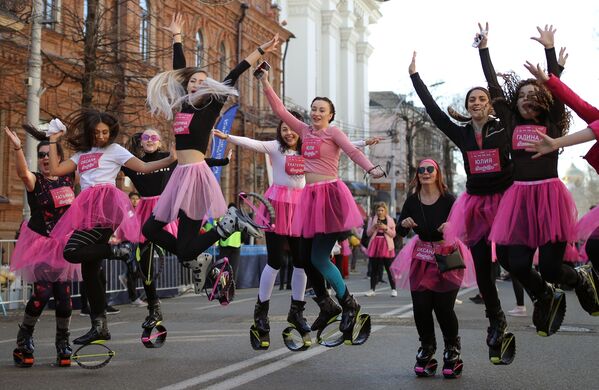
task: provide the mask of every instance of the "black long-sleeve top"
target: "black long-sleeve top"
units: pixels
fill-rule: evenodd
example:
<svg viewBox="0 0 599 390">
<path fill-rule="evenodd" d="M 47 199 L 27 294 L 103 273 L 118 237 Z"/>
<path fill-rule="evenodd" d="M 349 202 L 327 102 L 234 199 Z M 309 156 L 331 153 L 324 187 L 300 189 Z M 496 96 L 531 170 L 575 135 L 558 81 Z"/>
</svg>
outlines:
<svg viewBox="0 0 599 390">
<path fill-rule="evenodd" d="M 446 193 L 439 197 L 435 203 L 431 205 L 425 205 L 420 200 L 418 194 L 413 194 L 408 197 L 403 205 L 400 217 L 396 226 L 396 231 L 400 236 L 404 237 L 409 233 L 410 229 L 401 226 L 401 222 L 410 216 L 418 226 L 412 228 L 419 237 L 421 241 L 434 242 L 443 240 L 443 234 L 437 230 L 442 224 L 446 222 L 455 199 L 453 195 Z"/>
<path fill-rule="evenodd" d="M 547 135 L 553 138 L 561 137 L 561 130 L 555 125 L 560 114 L 564 109 L 562 102 L 554 98 L 554 102 L 545 120 L 541 123 L 523 119 L 509 107 L 502 89 L 499 84 L 490 56 L 488 48 L 479 50 L 482 65 L 492 98 L 495 112 L 508 131 L 510 140 L 509 145 L 514 165 L 514 180 L 521 181 L 535 181 L 558 177 L 557 167 L 558 163 L 558 151 L 552 152 L 535 159 L 530 158 L 536 153 L 527 152 L 523 149 L 513 149 L 514 128 L 521 125 L 535 125 L 544 126 L 547 130 Z M 560 75 L 563 68 L 559 66 L 554 48 L 545 49 L 548 68 L 548 72 Z"/>
<path fill-rule="evenodd" d="M 138 172 L 123 166 L 121 169 L 125 175 L 130 178 L 137 191 L 143 197 L 148 197 L 159 196 L 163 191 L 170 177 L 173 170 L 177 165 L 176 161 L 167 167 L 146 174 Z M 153 153 L 146 153 L 143 157 L 139 158 L 144 162 L 148 162 L 160 160 L 169 156 L 168 152 L 157 151 Z M 205 160 L 208 166 L 223 166 L 229 164 L 229 158 L 222 159 L 206 158 Z"/>
<path fill-rule="evenodd" d="M 201 102 L 195 107 L 188 104 L 184 104 L 182 109 L 175 118 L 176 123 L 177 117 L 184 118 L 186 114 L 192 114 L 191 119 L 186 127 L 190 130 L 188 134 L 175 134 L 176 146 L 176 150 L 186 150 L 191 149 L 206 153 L 211 132 L 223 106 L 227 98 L 216 98 L 208 95 L 205 102 Z M 242 73 L 249 69 L 250 65 L 247 61 L 243 60 L 224 78 L 223 83 L 233 86 L 235 84 Z M 186 63 L 181 42 L 173 44 L 173 69 L 180 69 L 185 67 Z"/>
<path fill-rule="evenodd" d="M 513 183 L 513 164 L 510 158 L 510 149 L 509 145 L 511 141 L 502 123 L 497 118 L 490 118 L 482 128 L 482 149 L 477 143 L 474 129 L 471 123 L 462 126 L 454 123 L 444 111 L 438 105 L 417 72 L 411 75 L 412 83 L 428 114 L 433 122 L 461 151 L 467 176 L 466 189 L 469 194 L 476 195 L 484 195 L 502 193 Z M 499 166 L 492 169 L 500 171 L 477 173 L 470 164 L 470 157 L 474 159 L 481 150 L 497 153 L 499 158 Z"/>
</svg>

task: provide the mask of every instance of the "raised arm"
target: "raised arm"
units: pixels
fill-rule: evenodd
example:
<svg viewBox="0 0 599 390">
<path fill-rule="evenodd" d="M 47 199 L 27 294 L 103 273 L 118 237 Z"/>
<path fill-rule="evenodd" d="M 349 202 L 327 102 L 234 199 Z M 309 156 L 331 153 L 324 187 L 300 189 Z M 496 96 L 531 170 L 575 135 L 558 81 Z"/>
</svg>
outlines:
<svg viewBox="0 0 599 390">
<path fill-rule="evenodd" d="M 279 43 L 279 37 L 277 33 L 273 38 L 259 46 L 251 53 L 228 74 L 223 81 L 232 86 L 236 83 L 241 74 L 251 67 L 255 65 L 258 60 L 265 54 L 276 50 Z"/>
<path fill-rule="evenodd" d="M 569 107 L 582 119 L 588 124 L 596 120 L 599 120 L 599 109 L 585 101 L 558 78 L 551 74 L 546 81 L 547 86 L 555 97 L 556 97 Z"/>
<path fill-rule="evenodd" d="M 72 173 L 76 171 L 77 167 L 76 163 L 70 159 L 60 162 L 56 145 L 63 133 L 62 130 L 61 132 L 55 133 L 49 136 L 50 142 L 49 161 L 49 165 L 50 175 L 57 176 L 65 176 Z"/>
<path fill-rule="evenodd" d="M 264 71 L 264 75 L 261 79 L 265 95 L 274 113 L 294 131 L 303 137 L 305 130 L 308 126 L 302 121 L 293 116 L 285 107 L 283 103 L 273 90 L 268 80 L 268 73 Z"/>
<path fill-rule="evenodd" d="M 181 69 L 186 67 L 186 61 L 183 50 L 182 39 L 182 32 L 184 21 L 182 14 L 178 13 L 174 13 L 171 19 L 171 22 L 169 26 L 163 26 L 162 29 L 169 33 L 173 39 L 173 69 Z"/>
<path fill-rule="evenodd" d="M 426 109 L 433 122 L 446 136 L 452 140 L 457 147 L 461 149 L 463 145 L 463 128 L 455 124 L 449 117 L 437 104 L 427 87 L 421 79 L 416 69 L 416 53 L 414 50 L 412 60 L 409 67 L 409 73 L 415 90 Z"/>
<path fill-rule="evenodd" d="M 17 173 L 19 177 L 23 182 L 28 192 L 34 191 L 36 180 L 36 176 L 29 170 L 21 142 L 17 134 L 5 126 L 5 133 L 11 142 L 14 150 L 16 151 L 16 165 Z"/>
<path fill-rule="evenodd" d="M 564 68 L 559 64 L 555 50 L 554 41 L 556 29 L 551 25 L 545 25 L 543 29 L 539 26 L 536 27 L 539 33 L 539 37 L 531 37 L 531 39 L 536 41 L 543 45 L 545 49 L 545 52 L 548 72 L 554 74 L 559 78 Z"/>
</svg>

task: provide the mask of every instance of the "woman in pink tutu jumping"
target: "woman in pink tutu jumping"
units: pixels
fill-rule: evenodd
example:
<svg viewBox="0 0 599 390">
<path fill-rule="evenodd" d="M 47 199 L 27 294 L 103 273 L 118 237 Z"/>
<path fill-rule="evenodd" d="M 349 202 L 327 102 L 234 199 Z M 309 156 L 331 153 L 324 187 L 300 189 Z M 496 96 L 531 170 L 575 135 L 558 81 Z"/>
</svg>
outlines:
<svg viewBox="0 0 599 390">
<path fill-rule="evenodd" d="M 76 344 L 87 344 L 94 341 L 110 339 L 106 317 L 105 285 L 101 279 L 100 267 L 103 259 L 128 258 L 132 247 L 127 243 L 112 246 L 107 243 L 117 228 L 121 237 L 126 241 L 135 242 L 139 240 L 140 226 L 127 195 L 116 187 L 115 178 L 123 166 L 142 173 L 149 173 L 169 166 L 177 157 L 173 154 L 160 160 L 144 163 L 114 141 L 121 130 L 117 119 L 110 114 L 87 108 L 75 114 L 69 123 L 68 130 L 62 125 L 50 137 L 50 175 L 63 176 L 77 172 L 80 178 L 81 192 L 51 233 L 51 237 L 66 242 L 63 253 L 65 259 L 72 264 L 81 263 L 81 270 L 90 306 L 90 315 L 92 326 L 89 332 L 73 341 Z M 70 159 L 60 162 L 57 150 L 57 144 L 65 129 L 67 143 L 76 152 Z"/>
</svg>

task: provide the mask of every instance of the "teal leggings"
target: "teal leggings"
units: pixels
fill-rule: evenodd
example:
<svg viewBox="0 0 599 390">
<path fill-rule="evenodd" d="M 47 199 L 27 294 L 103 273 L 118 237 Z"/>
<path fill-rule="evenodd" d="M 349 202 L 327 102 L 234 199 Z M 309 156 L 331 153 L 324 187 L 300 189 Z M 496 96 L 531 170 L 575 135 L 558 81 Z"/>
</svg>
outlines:
<svg viewBox="0 0 599 390">
<path fill-rule="evenodd" d="M 331 285 L 336 292 L 337 298 L 341 299 L 345 294 L 347 290 L 346 285 L 339 270 L 330 260 L 330 255 L 336 241 L 344 237 L 341 233 L 332 233 L 328 234 L 320 234 L 312 238 L 302 238 L 301 244 L 303 253 L 309 253 L 311 261 L 314 266 Z"/>
</svg>

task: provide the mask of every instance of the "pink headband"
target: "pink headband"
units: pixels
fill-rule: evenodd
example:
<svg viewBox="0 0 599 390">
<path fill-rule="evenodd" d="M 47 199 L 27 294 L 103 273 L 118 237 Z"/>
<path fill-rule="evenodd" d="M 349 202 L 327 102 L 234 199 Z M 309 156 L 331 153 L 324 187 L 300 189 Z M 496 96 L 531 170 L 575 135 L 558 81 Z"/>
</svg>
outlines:
<svg viewBox="0 0 599 390">
<path fill-rule="evenodd" d="M 420 166 L 425 163 L 429 163 L 433 165 L 438 171 L 439 169 L 439 167 L 435 160 L 429 159 L 425 159 L 421 161 L 419 165 Z"/>
</svg>

